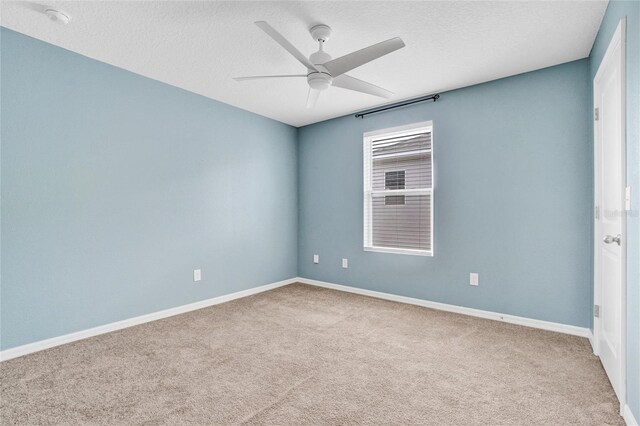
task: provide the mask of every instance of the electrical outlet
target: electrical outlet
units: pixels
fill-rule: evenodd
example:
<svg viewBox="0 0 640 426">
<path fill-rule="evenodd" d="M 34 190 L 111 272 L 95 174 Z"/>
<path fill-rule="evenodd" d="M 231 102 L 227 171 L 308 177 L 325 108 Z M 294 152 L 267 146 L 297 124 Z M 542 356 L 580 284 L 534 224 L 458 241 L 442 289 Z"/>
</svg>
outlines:
<svg viewBox="0 0 640 426">
<path fill-rule="evenodd" d="M 193 281 L 196 282 L 201 281 L 202 277 L 201 273 L 201 269 L 195 269 L 193 272 Z"/>
<path fill-rule="evenodd" d="M 314 264 L 318 264 L 319 262 L 319 255 L 315 254 L 313 256 L 313 262 Z"/>
<path fill-rule="evenodd" d="M 348 268 L 348 259 L 344 258 L 342 260 L 342 268 Z"/>
<path fill-rule="evenodd" d="M 478 286 L 479 284 L 479 274 L 477 273 L 470 273 L 469 280 L 469 284 L 472 286 Z"/>
</svg>

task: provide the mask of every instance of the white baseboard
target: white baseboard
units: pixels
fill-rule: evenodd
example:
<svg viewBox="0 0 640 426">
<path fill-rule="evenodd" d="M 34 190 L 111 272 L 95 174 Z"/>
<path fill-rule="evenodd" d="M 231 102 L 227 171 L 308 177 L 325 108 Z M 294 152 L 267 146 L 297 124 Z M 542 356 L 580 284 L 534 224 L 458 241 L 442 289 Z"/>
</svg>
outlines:
<svg viewBox="0 0 640 426">
<path fill-rule="evenodd" d="M 625 405 L 623 411 L 622 416 L 627 426 L 639 426 L 638 422 L 631 411 L 629 405 Z"/>
<path fill-rule="evenodd" d="M 593 332 L 591 329 L 588 329 L 588 333 L 587 337 L 589 341 L 592 348 L 594 355 L 598 355 L 596 348 Z"/>
<path fill-rule="evenodd" d="M 499 313 L 437 302 L 380 292 L 315 280 L 299 277 L 296 281 L 301 283 L 368 296 L 397 302 L 415 305 L 477 317 L 494 320 L 540 329 L 589 338 L 590 330 L 586 328 L 534 319 Z"/>
<path fill-rule="evenodd" d="M 538 320 L 447 304 L 358 288 L 337 284 L 297 277 L 233 293 L 132 318 L 28 344 L 0 351 L 0 362 L 46 349 L 114 331 L 141 324 L 203 308 L 256 294 L 297 282 L 388 300 L 457 313 L 531 327 L 589 338 L 593 345 L 591 331 L 586 328 Z M 632 419 L 632 413 L 628 411 Z"/>
<path fill-rule="evenodd" d="M 161 319 L 234 300 L 270 290 L 297 282 L 295 278 L 273 283 L 237 292 L 208 299 L 128 319 L 111 323 L 96 327 L 60 336 L 47 339 L 0 351 L 0 361 L 4 361 L 46 349 L 80 340 L 99 335 Z"/>
</svg>

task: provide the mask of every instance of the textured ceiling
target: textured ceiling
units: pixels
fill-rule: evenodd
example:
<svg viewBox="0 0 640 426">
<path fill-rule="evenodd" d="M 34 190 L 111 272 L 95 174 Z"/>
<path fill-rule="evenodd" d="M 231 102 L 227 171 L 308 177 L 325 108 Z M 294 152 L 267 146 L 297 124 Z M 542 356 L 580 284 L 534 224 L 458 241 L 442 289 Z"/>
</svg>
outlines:
<svg viewBox="0 0 640 426">
<path fill-rule="evenodd" d="M 471 85 L 579 59 L 588 56 L 606 7 L 606 1 L 524 2 L 465 1 L 451 2 L 388 1 L 378 2 L 250 2 L 174 1 L 170 2 L 50 1 L 45 4 L 69 13 L 73 20 L 65 26 L 49 21 L 42 13 L 43 4 L 20 2 L 1 2 L 1 22 L 3 26 L 87 56 L 134 72 L 295 126 L 301 126 L 399 100 Z M 235 82 L 232 76 L 305 73 L 305 68 L 252 23 L 265 19 L 307 55 L 318 49 L 308 32 L 308 27 L 323 22 L 333 28 L 333 34 L 325 48 L 334 58 L 397 35 L 405 41 L 407 47 L 352 71 L 351 75 L 390 90 L 396 94 L 389 100 L 336 88 L 325 90 L 313 110 L 306 109 L 307 84 L 304 79 Z"/>
</svg>

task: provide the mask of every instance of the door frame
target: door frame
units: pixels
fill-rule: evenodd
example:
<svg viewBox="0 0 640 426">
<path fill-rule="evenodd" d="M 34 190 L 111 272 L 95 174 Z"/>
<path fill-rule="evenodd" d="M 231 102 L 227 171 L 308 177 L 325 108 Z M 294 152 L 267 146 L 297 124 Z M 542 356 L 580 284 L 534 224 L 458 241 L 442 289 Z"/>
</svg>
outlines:
<svg viewBox="0 0 640 426">
<path fill-rule="evenodd" d="M 621 132 L 622 136 L 621 151 L 621 173 L 622 177 L 621 198 L 625 200 L 626 176 L 626 45 L 626 17 L 621 19 L 609 44 L 593 81 L 593 105 L 595 111 L 596 105 L 597 83 L 603 71 L 605 64 L 612 60 L 613 53 L 618 47 L 620 50 L 621 84 Z M 621 343 L 620 369 L 622 385 L 618 396 L 620 403 L 620 411 L 622 414 L 626 401 L 626 366 L 627 344 L 626 340 L 627 326 L 626 306 L 627 292 L 627 213 L 623 203 L 621 214 L 621 233 L 623 237 L 621 241 Z M 600 138 L 597 130 L 598 124 L 594 118 L 594 213 L 594 293 L 593 297 L 594 305 L 600 305 L 601 285 L 599 278 L 600 253 L 599 249 L 600 239 L 598 204 L 600 192 L 599 156 Z M 593 315 L 593 349 L 595 355 L 599 355 L 599 318 Z"/>
</svg>

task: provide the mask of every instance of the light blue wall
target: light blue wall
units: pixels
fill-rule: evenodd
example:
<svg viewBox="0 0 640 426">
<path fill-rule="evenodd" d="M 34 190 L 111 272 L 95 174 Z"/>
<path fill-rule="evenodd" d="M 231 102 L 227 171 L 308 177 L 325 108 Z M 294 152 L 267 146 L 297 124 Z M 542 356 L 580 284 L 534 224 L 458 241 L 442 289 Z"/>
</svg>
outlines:
<svg viewBox="0 0 640 426">
<path fill-rule="evenodd" d="M 632 187 L 632 209 L 627 218 L 627 325 L 628 329 L 627 340 L 627 401 L 636 419 L 640 422 L 640 217 L 640 72 L 640 1 L 610 1 L 590 56 L 590 82 L 594 77 L 621 18 L 627 17 L 627 44 L 626 55 L 627 67 L 626 71 L 627 83 L 627 184 Z"/>
<path fill-rule="evenodd" d="M 587 59 L 442 94 L 438 103 L 425 103 L 359 119 L 348 116 L 300 128 L 298 162 L 299 194 L 299 274 L 303 277 L 418 298 L 585 327 L 590 325 L 591 255 L 592 146 L 589 129 L 589 62 Z M 433 120 L 435 160 L 435 257 L 424 257 L 368 252 L 363 252 L 362 133 L 426 120 Z M 479 272 L 480 287 L 469 287 L 469 272 Z M 339 260 L 349 258 L 349 269 L 342 269 Z M 320 264 L 312 264 L 313 253 L 320 254 Z"/>
<path fill-rule="evenodd" d="M 1 345 L 4 349 L 296 276 L 297 267 L 296 128 L 279 123 L 79 55 L 2 28 L 1 33 L 1 149 L 2 256 L 1 305 Z M 202 267 L 203 281 L 192 283 L 192 269 Z"/>
</svg>

